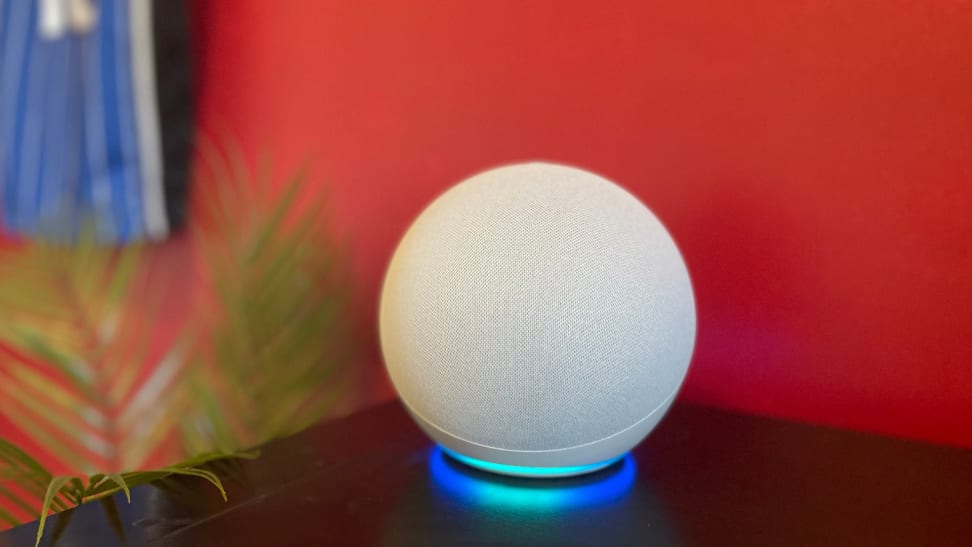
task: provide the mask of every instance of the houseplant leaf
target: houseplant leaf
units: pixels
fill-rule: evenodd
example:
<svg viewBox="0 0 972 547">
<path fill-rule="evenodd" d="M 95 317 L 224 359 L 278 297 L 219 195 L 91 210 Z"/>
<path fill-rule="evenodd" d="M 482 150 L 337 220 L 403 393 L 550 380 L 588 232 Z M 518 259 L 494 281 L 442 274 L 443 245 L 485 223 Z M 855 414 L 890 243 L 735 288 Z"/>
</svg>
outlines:
<svg viewBox="0 0 972 547">
<path fill-rule="evenodd" d="M 326 416 L 339 398 L 348 396 L 352 378 L 348 368 L 356 349 L 350 305 L 345 251 L 327 231 L 327 201 L 323 195 L 308 190 L 303 173 L 292 178 L 281 187 L 275 187 L 265 168 L 253 176 L 238 154 L 209 153 L 215 188 L 232 187 L 219 177 L 230 177 L 240 192 L 213 192 L 197 212 L 203 226 L 194 236 L 210 289 L 201 292 L 213 299 L 202 307 L 199 342 L 193 353 L 190 399 L 198 403 L 192 418 L 184 421 L 183 437 L 194 451 L 237 451 L 297 432 Z"/>
<path fill-rule="evenodd" d="M 74 476 L 139 469 L 172 452 L 180 409 L 185 403 L 179 388 L 186 361 L 186 344 L 178 342 L 154 354 L 150 350 L 157 313 L 138 269 L 140 248 L 132 247 L 115 250 L 84 242 L 69 248 L 39 242 L 25 248 L 5 251 L 0 260 L 0 316 L 5 318 L 0 327 L 0 412 L 39 445 L 43 453 L 33 455 L 59 475 Z"/>
<path fill-rule="evenodd" d="M 133 487 L 171 475 L 193 476 L 212 483 L 226 498 L 219 476 L 203 466 L 226 457 L 256 457 L 247 449 L 300 430 L 324 417 L 351 387 L 347 366 L 355 350 L 344 251 L 327 233 L 326 201 L 306 190 L 297 177 L 282 189 L 272 184 L 267 174 L 252 178 L 238 155 L 216 153 L 215 182 L 199 197 L 200 221 L 189 233 L 190 247 L 196 251 L 200 286 L 175 294 L 151 280 L 153 247 L 105 248 L 84 235 L 70 246 L 38 242 L 0 251 L 0 420 L 13 423 L 29 441 L 30 454 L 0 438 L 0 527 L 40 517 L 39 539 L 48 509 L 56 511 L 123 491 L 129 499 Z M 169 338 L 159 335 L 157 327 L 169 320 L 160 302 L 171 297 L 186 298 L 185 292 L 195 295 L 187 321 L 177 324 Z"/>
</svg>

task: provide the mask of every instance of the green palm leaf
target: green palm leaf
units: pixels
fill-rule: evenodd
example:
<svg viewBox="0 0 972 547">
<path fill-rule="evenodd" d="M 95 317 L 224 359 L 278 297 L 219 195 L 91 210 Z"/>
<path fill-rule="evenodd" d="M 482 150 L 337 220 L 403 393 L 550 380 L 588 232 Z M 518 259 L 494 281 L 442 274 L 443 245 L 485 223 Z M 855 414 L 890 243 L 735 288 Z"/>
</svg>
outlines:
<svg viewBox="0 0 972 547">
<path fill-rule="evenodd" d="M 39 518 L 44 499 L 52 479 L 50 473 L 32 458 L 20 449 L 7 441 L 0 440 L 0 519 L 8 526 L 18 525 L 22 520 Z M 69 507 L 69 502 L 62 498 L 51 498 L 51 505 L 62 509 Z"/>
<path fill-rule="evenodd" d="M 206 156 L 212 158 L 216 189 L 230 186 L 220 176 L 233 176 L 233 183 L 244 191 L 212 195 L 198 214 L 209 222 L 196 239 L 210 284 L 211 305 L 200 328 L 200 343 L 193 357 L 192 399 L 199 404 L 192 419 L 184 421 L 184 438 L 195 451 L 239 450 L 296 432 L 321 419 L 348 390 L 352 378 L 347 373 L 355 348 L 349 300 L 349 276 L 343 265 L 346 261 L 344 249 L 333 242 L 327 230 L 326 199 L 307 190 L 303 176 L 295 177 L 281 189 L 274 187 L 268 175 L 252 176 L 237 154 L 228 159 L 214 152 Z"/>
<path fill-rule="evenodd" d="M 183 463 L 151 471 L 116 474 L 97 474 L 89 477 L 87 487 L 80 477 L 64 476 L 54 476 L 26 453 L 11 443 L 0 439 L 0 518 L 7 526 L 16 526 L 27 520 L 38 520 L 36 544 L 40 543 L 46 524 L 47 516 L 52 510 L 60 511 L 93 499 L 111 500 L 108 496 L 122 490 L 130 503 L 131 499 L 130 488 L 172 475 L 179 475 L 199 477 L 209 482 L 219 490 L 225 501 L 226 493 L 221 481 L 215 473 L 199 466 L 229 456 L 225 454 L 210 454 L 198 456 Z M 247 458 L 254 457 L 246 452 L 234 456 Z"/>
<path fill-rule="evenodd" d="M 159 336 L 157 326 L 165 321 L 160 302 L 170 293 L 149 281 L 150 247 L 103 248 L 85 236 L 71 247 L 39 243 L 0 250 L 0 421 L 12 423 L 30 440 L 31 454 L 0 438 L 0 528 L 31 519 L 40 519 L 41 534 L 47 513 L 105 497 L 169 475 L 185 475 L 207 480 L 226 496 L 218 476 L 203 466 L 222 457 L 254 457 L 247 449 L 298 431 L 323 418 L 352 387 L 348 366 L 355 352 L 344 247 L 336 244 L 327 231 L 326 201 L 304 187 L 301 176 L 282 188 L 272 184 L 266 170 L 252 178 L 238 152 L 225 152 L 211 145 L 202 152 L 214 180 L 201 184 L 210 190 L 199 197 L 190 242 L 198 257 L 200 283 L 188 322 L 179 327 L 174 342 Z"/>
<path fill-rule="evenodd" d="M 144 302 L 145 289 L 137 272 L 139 248 L 112 250 L 83 243 L 70 249 L 44 244 L 5 252 L 0 260 L 0 316 L 5 318 L 0 327 L 0 412 L 45 450 L 36 456 L 61 475 L 71 476 L 142 468 L 165 452 L 164 444 L 176 435 L 177 410 L 185 403 L 178 390 L 186 360 L 184 344 L 175 344 L 160 355 L 149 357 L 157 306 Z"/>
</svg>

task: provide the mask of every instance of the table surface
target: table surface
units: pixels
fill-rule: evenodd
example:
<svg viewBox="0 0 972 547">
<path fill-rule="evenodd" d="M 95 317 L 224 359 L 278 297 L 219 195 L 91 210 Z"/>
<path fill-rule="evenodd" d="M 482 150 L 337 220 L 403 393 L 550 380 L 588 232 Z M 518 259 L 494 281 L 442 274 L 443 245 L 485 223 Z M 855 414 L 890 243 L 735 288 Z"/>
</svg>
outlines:
<svg viewBox="0 0 972 547">
<path fill-rule="evenodd" d="M 442 456 L 410 420 L 398 403 L 387 403 L 269 445 L 257 460 L 225 462 L 216 466 L 228 488 L 229 501 L 224 503 L 213 488 L 195 479 L 172 479 L 134 489 L 131 505 L 119 494 L 108 503 L 90 503 L 50 519 L 43 545 L 158 545 L 440 545 L 841 545 L 970 545 L 972 541 L 972 451 L 738 414 L 678 403 L 655 432 L 624 461 L 591 477 L 547 481 L 502 479 L 471 470 Z M 30 524 L 0 534 L 0 547 L 32 546 L 37 525 Z"/>
</svg>

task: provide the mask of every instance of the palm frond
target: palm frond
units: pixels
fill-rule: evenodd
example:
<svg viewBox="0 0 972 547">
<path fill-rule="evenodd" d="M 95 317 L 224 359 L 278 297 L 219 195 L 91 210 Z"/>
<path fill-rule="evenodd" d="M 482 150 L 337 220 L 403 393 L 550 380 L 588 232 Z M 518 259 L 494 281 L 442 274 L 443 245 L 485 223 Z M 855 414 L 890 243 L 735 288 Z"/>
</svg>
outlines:
<svg viewBox="0 0 972 547">
<path fill-rule="evenodd" d="M 201 455 L 182 463 L 151 471 L 92 475 L 85 480 L 77 476 L 54 476 L 39 463 L 14 444 L 0 439 L 0 517 L 7 526 L 15 526 L 29 520 L 38 520 L 37 545 L 43 536 L 48 514 L 52 511 L 61 511 L 91 500 L 107 498 L 121 490 L 131 502 L 131 488 L 170 476 L 177 475 L 199 477 L 211 483 L 226 500 L 226 492 L 219 477 L 211 471 L 200 466 L 229 457 L 253 458 L 252 453 Z"/>
<path fill-rule="evenodd" d="M 81 243 L 69 249 L 43 243 L 0 255 L 0 316 L 5 318 L 0 327 L 0 412 L 44 448 L 45 453 L 37 456 L 62 475 L 80 475 L 143 468 L 176 432 L 178 407 L 184 402 L 177 391 L 185 362 L 185 348 L 178 342 L 161 355 L 150 360 L 151 335 L 158 313 L 138 281 L 139 248 L 104 249 L 92 243 Z M 37 300 L 24 295 L 43 295 Z"/>
<path fill-rule="evenodd" d="M 295 177 L 281 189 L 275 188 L 267 174 L 252 177 L 241 159 L 214 156 L 214 175 L 232 173 L 234 184 L 247 188 L 237 193 L 216 193 L 206 200 L 202 216 L 212 221 L 198 235 L 200 257 L 209 276 L 212 300 L 200 338 L 202 342 L 192 366 L 195 384 L 192 399 L 200 405 L 192 420 L 185 420 L 184 439 L 196 450 L 239 450 L 296 432 L 321 419 L 348 390 L 347 366 L 354 350 L 345 253 L 328 231 L 327 202 L 323 195 L 307 191 L 302 174 Z M 228 186 L 217 180 L 215 189 Z M 212 407 L 223 409 L 222 413 L 211 412 Z"/>
<path fill-rule="evenodd" d="M 48 513 L 122 492 L 129 498 L 133 487 L 172 475 L 190 476 L 210 482 L 226 498 L 219 476 L 205 465 L 226 458 L 256 457 L 245 450 L 299 431 L 324 417 L 351 386 L 348 366 L 356 350 L 351 319 L 345 249 L 328 232 L 327 200 L 308 190 L 300 176 L 281 188 L 274 185 L 266 167 L 252 177 L 239 151 L 211 146 L 202 152 L 215 179 L 199 198 L 198 222 L 191 234 L 202 280 L 188 321 L 177 328 L 174 341 L 157 337 L 157 325 L 164 321 L 161 301 L 173 294 L 148 282 L 149 247 L 106 248 L 84 235 L 70 246 L 43 243 L 0 249 L 0 419 L 16 426 L 30 441 L 31 454 L 0 438 L 0 528 L 40 518 L 39 542 Z"/>
<path fill-rule="evenodd" d="M 10 526 L 15 526 L 25 520 L 38 518 L 43 499 L 52 478 L 49 472 L 23 451 L 11 443 L 0 439 L 0 520 Z M 62 509 L 69 505 L 60 499 Z"/>
</svg>

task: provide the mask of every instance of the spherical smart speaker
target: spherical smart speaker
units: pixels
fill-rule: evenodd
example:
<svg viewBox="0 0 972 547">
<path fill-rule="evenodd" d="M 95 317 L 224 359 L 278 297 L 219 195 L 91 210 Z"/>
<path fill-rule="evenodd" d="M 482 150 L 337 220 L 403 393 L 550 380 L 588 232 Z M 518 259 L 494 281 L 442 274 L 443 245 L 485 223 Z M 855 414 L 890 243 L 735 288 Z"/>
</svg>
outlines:
<svg viewBox="0 0 972 547">
<path fill-rule="evenodd" d="M 546 163 L 527 163 L 496 168 L 471 177 L 445 192 L 426 208 L 407 231 L 390 262 L 382 290 L 379 325 L 382 349 L 388 373 L 403 403 L 420 427 L 452 457 L 483 470 L 518 476 L 555 477 L 582 474 L 612 465 L 649 434 L 668 410 L 686 374 L 694 346 L 696 319 L 693 291 L 684 261 L 666 228 L 639 200 L 614 183 L 581 169 Z"/>
</svg>

